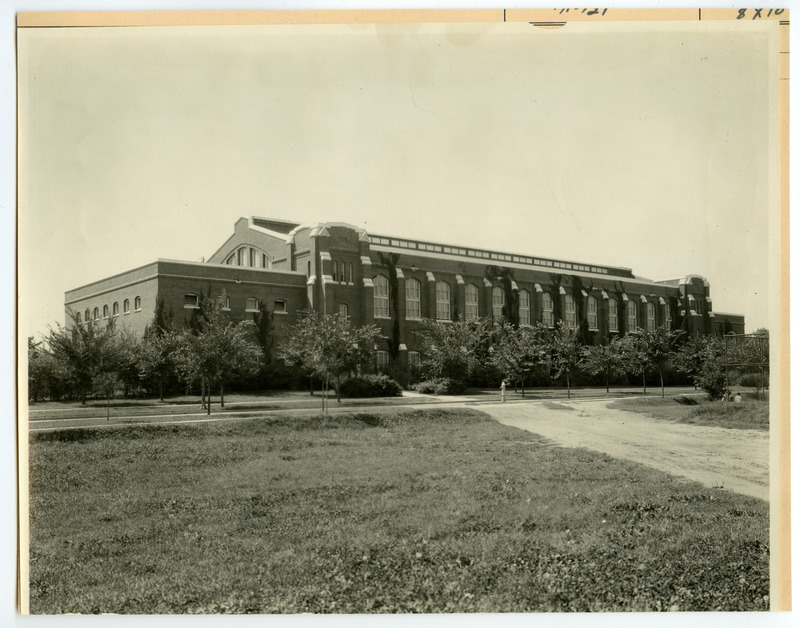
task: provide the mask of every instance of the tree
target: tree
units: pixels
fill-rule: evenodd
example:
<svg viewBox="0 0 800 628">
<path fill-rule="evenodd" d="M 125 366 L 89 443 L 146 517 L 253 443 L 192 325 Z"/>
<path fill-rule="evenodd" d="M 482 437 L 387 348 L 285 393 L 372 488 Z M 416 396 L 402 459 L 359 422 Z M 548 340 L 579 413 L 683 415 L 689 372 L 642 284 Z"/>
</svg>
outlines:
<svg viewBox="0 0 800 628">
<path fill-rule="evenodd" d="M 113 319 L 105 326 L 90 323 L 83 325 L 77 321 L 77 317 L 73 314 L 73 324 L 71 328 L 64 328 L 59 323 L 54 331 L 51 327 L 47 340 L 51 352 L 56 361 L 63 367 L 66 377 L 77 393 L 82 403 L 86 404 L 86 396 L 93 388 L 93 379 L 101 373 L 115 370 L 116 348 Z"/>
<path fill-rule="evenodd" d="M 623 369 L 621 342 L 618 337 L 614 337 L 609 343 L 585 348 L 583 351 L 583 369 L 587 372 L 593 375 L 603 374 L 607 393 L 609 393 L 609 380 L 611 376 L 622 373 Z"/>
<path fill-rule="evenodd" d="M 504 266 L 488 265 L 485 270 L 485 278 L 493 283 L 495 280 L 500 281 L 504 296 L 505 303 L 502 309 L 502 317 L 515 328 L 519 328 L 519 291 L 514 289 L 514 270 Z"/>
<path fill-rule="evenodd" d="M 160 401 L 164 401 L 164 388 L 177 371 L 176 355 L 180 341 L 180 336 L 173 331 L 168 331 L 161 334 L 149 334 L 144 336 L 139 354 L 138 366 L 140 379 L 157 387 Z"/>
<path fill-rule="evenodd" d="M 541 324 L 534 328 L 526 327 L 516 328 L 509 321 L 497 326 L 496 342 L 490 349 L 491 362 L 503 375 L 508 380 L 522 383 L 522 397 L 525 395 L 524 385 L 525 379 L 532 371 L 543 366 L 546 362 L 548 353 L 544 337 L 546 330 Z"/>
<path fill-rule="evenodd" d="M 661 389 L 661 397 L 665 397 L 663 374 L 674 359 L 676 342 L 683 332 L 679 331 L 669 331 L 662 327 L 660 327 L 652 331 L 645 331 L 640 334 L 639 342 L 641 346 L 647 369 L 659 373 Z"/>
<path fill-rule="evenodd" d="M 456 321 L 443 323 L 428 319 L 422 319 L 421 328 L 416 331 L 420 349 L 420 366 L 427 377 L 433 378 L 444 377 L 462 381 L 466 380 L 471 364 L 489 333 L 489 327 L 486 320 L 472 321 Z"/>
<path fill-rule="evenodd" d="M 566 325 L 563 321 L 559 321 L 555 330 L 551 330 L 548 335 L 548 350 L 551 362 L 551 372 L 553 379 L 557 379 L 563 375 L 566 375 L 568 400 L 571 396 L 571 376 L 580 366 L 583 358 L 581 346 L 578 339 L 578 332 L 576 328 Z"/>
<path fill-rule="evenodd" d="M 46 396 L 52 400 L 59 398 L 61 392 L 61 385 L 64 378 L 64 370 L 45 347 L 42 341 L 36 342 L 33 337 L 28 337 L 28 401 L 37 402 Z"/>
<path fill-rule="evenodd" d="M 278 354 L 288 365 L 302 366 L 325 381 L 321 407 L 326 411 L 326 399 L 330 379 L 336 380 L 338 384 L 342 374 L 349 373 L 368 363 L 374 355 L 374 346 L 382 333 L 377 326 L 369 325 L 358 328 L 351 327 L 345 318 L 336 314 L 320 315 L 310 309 L 300 313 L 299 318 L 290 335 L 280 346 Z M 337 384 L 337 399 L 339 399 L 339 388 Z"/>
<path fill-rule="evenodd" d="M 189 378 L 200 378 L 209 384 L 209 399 L 206 413 L 211 414 L 210 388 L 213 383 L 218 383 L 220 394 L 220 405 L 224 409 L 224 383 L 237 376 L 254 373 L 257 369 L 262 355 L 261 350 L 253 339 L 253 321 L 242 321 L 234 324 L 219 307 L 212 304 L 204 317 L 198 317 L 195 331 L 187 330 L 182 334 L 177 353 L 179 363 L 185 375 Z"/>
<path fill-rule="evenodd" d="M 650 364 L 640 332 L 634 332 L 628 334 L 622 338 L 620 346 L 622 350 L 622 357 L 623 369 L 629 374 L 642 377 L 643 389 L 643 394 L 647 396 L 646 376 L 649 370 Z"/>
</svg>

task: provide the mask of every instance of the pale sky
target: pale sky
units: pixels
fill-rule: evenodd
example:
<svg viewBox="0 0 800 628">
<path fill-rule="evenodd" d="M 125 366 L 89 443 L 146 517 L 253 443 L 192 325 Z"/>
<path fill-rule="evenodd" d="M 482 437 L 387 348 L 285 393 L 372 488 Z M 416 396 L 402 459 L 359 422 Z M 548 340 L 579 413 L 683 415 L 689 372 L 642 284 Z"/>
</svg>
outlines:
<svg viewBox="0 0 800 628">
<path fill-rule="evenodd" d="M 714 310 L 745 314 L 748 332 L 768 325 L 770 187 L 778 184 L 770 159 L 770 65 L 778 56 L 763 23 L 705 23 L 571 25 L 553 32 L 525 24 L 423 26 L 46 29 L 20 31 L 20 335 L 38 334 L 63 318 L 64 291 L 161 258 L 196 260 L 209 256 L 228 238 L 238 217 L 255 215 L 307 222 L 350 222 L 373 232 L 630 268 L 636 275 L 658 280 L 696 273 L 710 279 Z"/>
</svg>

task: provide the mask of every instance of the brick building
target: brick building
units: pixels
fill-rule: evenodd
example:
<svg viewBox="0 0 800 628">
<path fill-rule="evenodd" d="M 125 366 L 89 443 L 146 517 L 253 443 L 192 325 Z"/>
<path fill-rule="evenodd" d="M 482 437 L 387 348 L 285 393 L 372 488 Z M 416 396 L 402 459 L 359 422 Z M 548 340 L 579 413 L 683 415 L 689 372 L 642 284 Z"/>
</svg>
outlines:
<svg viewBox="0 0 800 628">
<path fill-rule="evenodd" d="M 373 234 L 348 224 L 329 222 L 310 225 L 254 217 L 238 219 L 232 236 L 204 263 L 161 260 L 66 292 L 67 325 L 72 324 L 70 313 L 75 313 L 82 324 L 112 318 L 140 335 L 152 320 L 157 295 L 162 297 L 176 324 L 186 322 L 203 294 L 214 298 L 235 317 L 244 318 L 264 307 L 272 313 L 277 337 L 293 324 L 301 309 L 346 315 L 353 325 L 377 324 L 388 339 L 392 333 L 394 315 L 398 321 L 401 359 L 416 363 L 415 331 L 424 317 L 444 321 L 510 316 L 522 325 L 566 323 L 583 327 L 589 342 L 602 343 L 613 335 L 662 326 L 706 335 L 744 332 L 744 316 L 713 311 L 708 281 L 695 275 L 655 282 L 636 277 L 630 269 L 479 249 Z M 378 366 L 388 360 L 387 347 L 378 347 Z"/>
</svg>

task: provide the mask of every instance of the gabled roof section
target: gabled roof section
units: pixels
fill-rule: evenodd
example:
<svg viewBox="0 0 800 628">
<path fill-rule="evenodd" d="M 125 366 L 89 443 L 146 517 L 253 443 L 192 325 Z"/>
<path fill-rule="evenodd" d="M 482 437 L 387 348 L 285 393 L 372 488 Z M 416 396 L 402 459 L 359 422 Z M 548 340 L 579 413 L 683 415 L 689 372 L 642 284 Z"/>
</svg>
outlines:
<svg viewBox="0 0 800 628">
<path fill-rule="evenodd" d="M 300 225 L 299 223 L 275 219 L 252 216 L 250 220 L 251 227 L 252 226 L 258 227 L 271 232 L 287 235 L 295 228 Z"/>
</svg>

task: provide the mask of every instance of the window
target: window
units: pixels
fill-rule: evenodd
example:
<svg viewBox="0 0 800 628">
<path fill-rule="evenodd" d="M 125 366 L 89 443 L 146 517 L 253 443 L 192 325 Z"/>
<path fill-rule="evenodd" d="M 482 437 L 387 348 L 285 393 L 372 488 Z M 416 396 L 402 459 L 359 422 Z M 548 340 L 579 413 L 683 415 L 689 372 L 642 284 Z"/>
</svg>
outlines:
<svg viewBox="0 0 800 628">
<path fill-rule="evenodd" d="M 350 263 L 347 263 L 347 283 L 351 284 L 354 283 L 353 272 L 353 266 L 352 262 L 348 262 Z"/>
<path fill-rule="evenodd" d="M 413 278 L 406 279 L 406 319 L 421 319 L 421 284 L 417 279 Z"/>
<path fill-rule="evenodd" d="M 628 330 L 629 332 L 634 331 L 638 328 L 637 311 L 637 307 L 635 302 L 631 300 L 627 304 L 627 312 Z"/>
<path fill-rule="evenodd" d="M 408 361 L 410 367 L 419 368 L 420 364 L 420 354 L 415 351 L 410 351 L 408 354 Z"/>
<path fill-rule="evenodd" d="M 450 320 L 450 288 L 449 284 L 443 281 L 436 282 L 436 320 Z"/>
<path fill-rule="evenodd" d="M 310 277 L 311 273 L 311 260 L 307 261 L 307 270 L 306 274 L 307 278 Z"/>
<path fill-rule="evenodd" d="M 672 323 L 671 308 L 669 303 L 665 303 L 664 308 L 664 326 L 667 331 L 671 331 Z"/>
<path fill-rule="evenodd" d="M 137 312 L 141 310 L 141 298 L 140 296 L 136 296 L 134 300 L 134 311 L 136 311 Z"/>
<path fill-rule="evenodd" d="M 103 308 L 103 318 L 105 319 L 109 318 L 109 310 L 108 305 L 104 305 Z"/>
<path fill-rule="evenodd" d="M 227 258 L 227 259 L 225 263 L 228 265 L 233 265 L 235 259 L 235 255 L 233 254 Z"/>
<path fill-rule="evenodd" d="M 647 303 L 646 309 L 647 317 L 647 331 L 655 331 L 656 326 L 655 313 L 655 306 L 651 303 Z"/>
<path fill-rule="evenodd" d="M 244 248 L 240 248 L 237 252 L 237 265 L 240 266 L 246 266 L 246 249 Z"/>
<path fill-rule="evenodd" d="M 273 305 L 273 313 L 278 314 L 284 314 L 288 313 L 287 302 L 284 300 L 274 300 Z M 258 303 L 256 299 L 256 308 L 258 308 Z"/>
<path fill-rule="evenodd" d="M 84 319 L 86 323 L 90 322 L 90 310 L 87 308 L 84 313 Z"/>
<path fill-rule="evenodd" d="M 377 351 L 377 355 L 376 359 L 377 365 L 377 369 L 379 372 L 384 371 L 388 369 L 389 363 L 389 355 L 387 351 Z"/>
<path fill-rule="evenodd" d="M 473 321 L 479 319 L 479 292 L 477 287 L 473 284 L 468 284 L 465 288 L 465 321 Z"/>
<path fill-rule="evenodd" d="M 571 295 L 565 295 L 565 321 L 567 326 L 573 328 L 577 327 L 577 322 L 576 303 L 574 297 Z"/>
<path fill-rule="evenodd" d="M 250 312 L 259 312 L 259 299 L 250 297 L 246 299 L 246 306 L 245 311 Z"/>
<path fill-rule="evenodd" d="M 125 299 L 123 302 L 123 310 L 124 314 L 129 314 L 130 312 L 130 303 L 129 299 Z M 87 319 L 88 317 L 88 309 L 87 311 Z"/>
<path fill-rule="evenodd" d="M 530 312 L 530 294 L 527 290 L 523 289 L 519 291 L 519 324 L 524 325 L 530 325 L 531 321 Z"/>
<path fill-rule="evenodd" d="M 221 308 L 224 310 L 229 311 L 230 309 L 230 297 L 224 294 L 220 297 L 221 303 Z"/>
<path fill-rule="evenodd" d="M 331 275 L 332 279 L 335 283 L 339 281 L 338 270 L 339 265 L 338 262 L 334 261 L 331 264 Z"/>
<path fill-rule="evenodd" d="M 199 300 L 198 295 L 194 294 L 184 294 L 184 308 L 191 309 L 195 309 L 199 307 Z"/>
<path fill-rule="evenodd" d="M 505 305 L 505 293 L 503 289 L 499 287 L 494 287 L 492 291 L 492 314 L 495 319 L 499 319 L 503 317 L 503 309 Z"/>
<path fill-rule="evenodd" d="M 266 254 L 262 254 L 262 268 L 266 269 L 271 267 L 271 260 L 269 260 Z"/>
<path fill-rule="evenodd" d="M 610 299 L 608 302 L 608 323 L 609 331 L 613 332 L 617 332 L 619 330 L 618 317 L 618 305 L 616 300 Z"/>
<path fill-rule="evenodd" d="M 76 315 L 76 322 L 77 324 L 81 324 L 82 320 L 82 316 L 80 312 L 79 311 Z"/>
<path fill-rule="evenodd" d="M 389 282 L 387 276 L 379 275 L 374 278 L 374 318 L 389 318 Z"/>
<path fill-rule="evenodd" d="M 93 311 L 93 320 L 95 321 L 99 321 L 100 319 L 99 308 L 95 307 Z"/>
<path fill-rule="evenodd" d="M 249 266 L 252 267 L 256 267 L 256 263 L 258 259 L 259 262 L 259 256 L 257 256 L 256 252 L 253 248 L 249 248 Z"/>
<path fill-rule="evenodd" d="M 118 302 L 114 302 L 112 308 L 112 316 L 114 316 L 115 317 L 119 315 L 119 304 Z"/>
<path fill-rule="evenodd" d="M 349 318 L 349 309 L 347 304 L 341 303 L 338 307 L 338 315 L 343 321 L 347 322 Z"/>
<path fill-rule="evenodd" d="M 542 295 L 542 321 L 545 326 L 552 327 L 554 326 L 554 306 L 552 297 L 550 293 L 544 292 Z"/>
<path fill-rule="evenodd" d="M 587 305 L 587 318 L 588 326 L 590 330 L 598 330 L 598 303 L 595 297 L 592 296 L 588 298 Z"/>
</svg>

